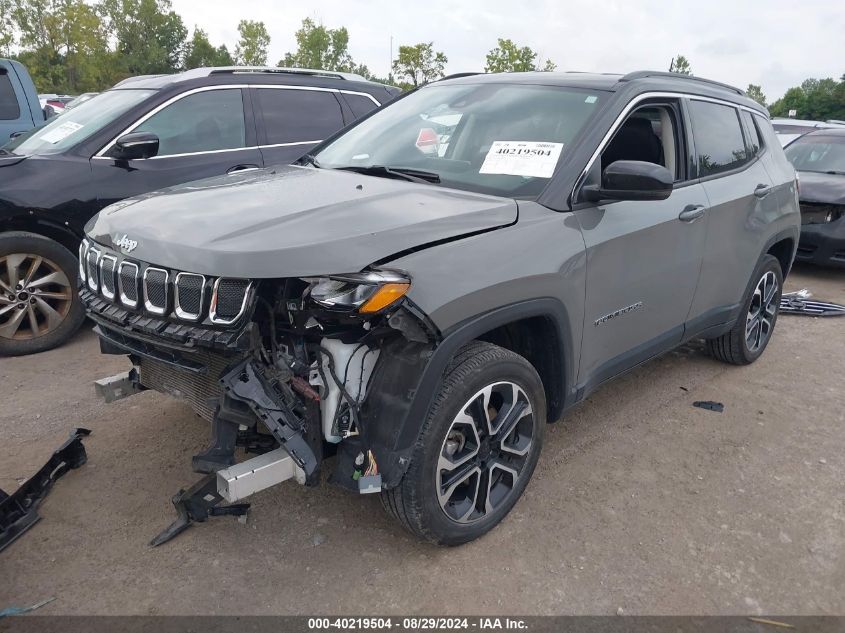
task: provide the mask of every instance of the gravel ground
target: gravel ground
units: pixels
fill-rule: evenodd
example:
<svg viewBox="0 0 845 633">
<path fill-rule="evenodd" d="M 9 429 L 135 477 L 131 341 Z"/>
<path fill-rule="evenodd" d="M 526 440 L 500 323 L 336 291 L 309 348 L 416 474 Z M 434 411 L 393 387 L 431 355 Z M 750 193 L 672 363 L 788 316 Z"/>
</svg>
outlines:
<svg viewBox="0 0 845 633">
<path fill-rule="evenodd" d="M 845 614 L 845 442 L 842 386 L 845 352 L 845 320 L 782 316 L 766 354 L 751 367 L 733 368 L 706 358 L 700 344 L 688 345 L 609 384 L 548 430 L 542 458 L 527 492 L 503 524 L 482 539 L 460 548 L 440 548 L 416 541 L 383 513 L 378 498 L 359 498 L 327 485 L 311 491 L 290 483 L 256 494 L 247 525 L 225 516 L 196 527 L 161 548 L 151 549 L 146 542 L 173 519 L 170 495 L 198 477 L 190 471 L 190 456 L 206 445 L 209 430 L 184 404 L 156 393 L 145 393 L 107 406 L 97 400 L 91 381 L 124 370 L 126 359 L 100 356 L 95 336 L 86 330 L 63 348 L 32 357 L 0 359 L 0 488 L 11 490 L 38 468 L 75 425 L 89 427 L 88 464 L 62 478 L 41 507 L 42 522 L 0 555 L 0 608 L 56 597 L 39 614 L 275 614 L 354 613 L 615 614 L 620 607 L 626 614 Z M 801 267 L 788 280 L 787 289 L 810 288 L 818 298 L 845 303 L 845 273 Z M 723 414 L 691 407 L 695 399 L 724 402 Z"/>
</svg>

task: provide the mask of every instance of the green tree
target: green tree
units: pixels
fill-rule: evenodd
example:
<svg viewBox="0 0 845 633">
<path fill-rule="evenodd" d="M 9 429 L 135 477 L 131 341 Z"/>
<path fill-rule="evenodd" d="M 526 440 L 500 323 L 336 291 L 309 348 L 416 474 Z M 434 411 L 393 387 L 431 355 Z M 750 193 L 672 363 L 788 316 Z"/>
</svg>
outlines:
<svg viewBox="0 0 845 633">
<path fill-rule="evenodd" d="M 103 82 L 109 79 L 109 54 L 106 29 L 101 18 L 92 6 L 81 0 L 16 0 L 12 16 L 13 22 L 19 33 L 22 50 L 18 57 L 28 68 L 37 86 L 40 90 L 62 92 L 78 92 L 98 89 Z"/>
<path fill-rule="evenodd" d="M 819 79 L 812 78 L 804 81 L 801 85 L 790 88 L 784 95 L 769 107 L 770 115 L 775 116 L 788 116 L 790 110 L 795 110 L 797 118 L 820 120 L 836 119 L 841 120 L 845 119 L 845 77 L 837 81 L 831 78 Z"/>
<path fill-rule="evenodd" d="M 519 47 L 510 39 L 499 38 L 496 48 L 490 50 L 486 57 L 485 72 L 491 73 L 504 72 L 521 72 L 539 70 L 550 71 L 557 67 L 552 61 L 547 59 L 543 67 L 537 62 L 538 54 L 528 46 Z"/>
<path fill-rule="evenodd" d="M 13 9 L 14 5 L 12 0 L 0 0 L 0 57 L 9 57 L 11 54 L 11 50 L 16 42 L 15 31 L 15 24 L 13 16 Z"/>
<path fill-rule="evenodd" d="M 691 68 L 689 62 L 685 56 L 679 54 L 679 55 L 673 57 L 670 63 L 669 72 L 673 72 L 686 75 L 692 75 Z"/>
<path fill-rule="evenodd" d="M 407 80 L 407 85 L 415 87 L 443 77 L 445 66 L 448 60 L 444 53 L 433 50 L 433 42 L 399 47 L 398 56 L 393 62 L 392 67 L 398 78 Z"/>
<path fill-rule="evenodd" d="M 230 66 L 235 64 L 225 45 L 216 48 L 211 44 L 205 31 L 195 26 L 193 36 L 186 46 L 185 51 L 184 69 L 188 69 L 201 67 L 218 66 Z"/>
<path fill-rule="evenodd" d="M 238 65 L 255 66 L 263 66 L 267 64 L 268 54 L 267 50 L 270 43 L 270 38 L 264 22 L 258 21 L 241 20 L 238 25 L 238 30 L 240 38 L 235 48 L 235 60 Z"/>
<path fill-rule="evenodd" d="M 766 105 L 766 98 L 762 90 L 761 86 L 753 84 L 749 84 L 745 91 L 748 97 L 759 103 L 761 105 L 765 107 Z"/>
<path fill-rule="evenodd" d="M 334 29 L 328 28 L 322 24 L 317 24 L 311 18 L 306 18 L 295 34 L 297 45 L 297 50 L 286 54 L 283 59 L 278 62 L 280 66 L 303 68 L 308 68 L 351 72 L 356 67 L 348 51 L 349 35 L 345 27 Z"/>
<path fill-rule="evenodd" d="M 116 54 L 115 59 L 123 75 L 136 75 L 170 73 L 177 71 L 184 56 L 184 49 L 187 31 L 180 16 L 172 10 L 170 0 L 102 0 L 97 6 L 106 20 L 110 35 L 116 40 Z"/>
</svg>

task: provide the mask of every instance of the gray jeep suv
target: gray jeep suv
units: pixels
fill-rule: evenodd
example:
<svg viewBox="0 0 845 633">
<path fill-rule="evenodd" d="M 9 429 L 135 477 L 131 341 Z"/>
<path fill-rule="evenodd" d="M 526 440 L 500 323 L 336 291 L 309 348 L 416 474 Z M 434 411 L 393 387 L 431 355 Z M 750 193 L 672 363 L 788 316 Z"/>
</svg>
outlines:
<svg viewBox="0 0 845 633">
<path fill-rule="evenodd" d="M 454 545 L 477 538 L 501 521 L 522 494 L 539 458 L 544 428 L 606 381 L 692 338 L 704 338 L 712 355 L 726 363 L 749 364 L 761 355 L 773 334 L 784 279 L 794 258 L 800 225 L 795 172 L 781 149 L 764 109 L 735 88 L 699 78 L 655 72 L 615 75 L 544 73 L 457 76 L 417 89 L 325 142 L 298 163 L 199 181 L 111 205 L 90 222 L 80 254 L 81 295 L 107 353 L 129 355 L 131 371 L 98 383 L 107 400 L 150 388 L 182 397 L 212 426 L 212 444 L 192 462 L 206 477 L 174 499 L 181 517 L 154 542 L 163 542 L 194 521 L 214 514 L 245 511 L 241 505 L 218 507 L 290 478 L 315 486 L 325 463 L 334 483 L 359 493 L 380 492 L 386 509 L 418 537 Z M 236 447 L 260 454 L 236 464 Z"/>
</svg>

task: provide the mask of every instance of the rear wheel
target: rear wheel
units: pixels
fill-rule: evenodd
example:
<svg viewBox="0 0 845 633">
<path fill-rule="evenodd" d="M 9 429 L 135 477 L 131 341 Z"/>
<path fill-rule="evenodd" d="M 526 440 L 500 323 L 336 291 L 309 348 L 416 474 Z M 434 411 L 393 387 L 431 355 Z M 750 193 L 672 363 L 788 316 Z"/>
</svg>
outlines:
<svg viewBox="0 0 845 633">
<path fill-rule="evenodd" d="M 386 509 L 415 535 L 440 544 L 457 545 L 477 538 L 497 525 L 516 503 L 527 485 L 539 458 L 546 415 L 546 406 L 542 383 L 533 366 L 519 355 L 489 343 L 475 342 L 464 348 L 447 369 L 441 389 L 431 409 L 413 452 L 409 469 L 398 487 L 384 493 L 382 498 Z"/>
<path fill-rule="evenodd" d="M 771 255 L 765 255 L 759 264 L 752 279 L 753 283 L 736 323 L 730 331 L 721 336 L 707 341 L 709 351 L 712 356 L 724 362 L 740 365 L 753 363 L 763 353 L 771 338 L 778 316 L 783 283 L 783 276 L 779 261 Z"/>
<path fill-rule="evenodd" d="M 84 319 L 84 312 L 74 287 L 77 274 L 77 258 L 57 242 L 36 234 L 21 232 L 0 233 L 0 355 L 23 355 L 43 351 L 61 344 L 74 334 Z"/>
</svg>

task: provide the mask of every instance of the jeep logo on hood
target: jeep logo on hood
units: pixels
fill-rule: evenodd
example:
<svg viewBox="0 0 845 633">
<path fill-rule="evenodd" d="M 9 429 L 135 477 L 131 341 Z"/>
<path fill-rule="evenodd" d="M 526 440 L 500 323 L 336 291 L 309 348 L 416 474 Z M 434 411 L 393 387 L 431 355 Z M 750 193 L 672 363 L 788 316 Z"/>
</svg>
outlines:
<svg viewBox="0 0 845 633">
<path fill-rule="evenodd" d="M 123 249 L 127 253 L 129 253 L 137 247 L 138 243 L 136 240 L 132 240 L 125 234 L 120 238 L 117 234 L 113 237 L 113 241 L 116 248 Z"/>
</svg>

